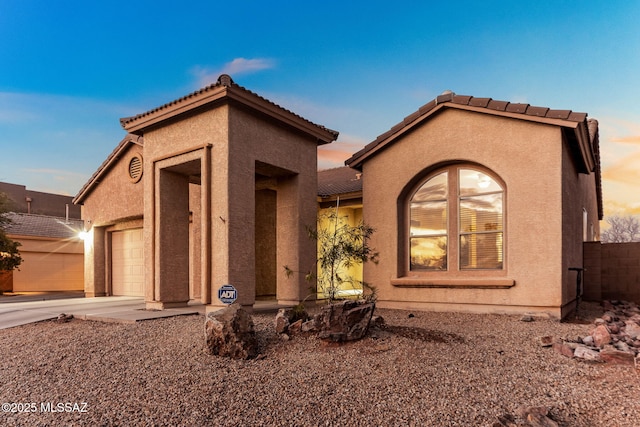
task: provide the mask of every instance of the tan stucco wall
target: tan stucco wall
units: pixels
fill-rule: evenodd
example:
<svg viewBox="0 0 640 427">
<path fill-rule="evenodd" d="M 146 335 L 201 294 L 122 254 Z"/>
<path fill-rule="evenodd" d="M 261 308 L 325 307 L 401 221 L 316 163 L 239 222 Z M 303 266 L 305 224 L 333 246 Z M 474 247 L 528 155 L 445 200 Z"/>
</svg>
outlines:
<svg viewBox="0 0 640 427">
<path fill-rule="evenodd" d="M 87 228 L 94 226 L 102 226 L 115 223 L 122 219 L 141 216 L 143 212 L 143 182 L 133 183 L 129 177 L 128 167 L 130 159 L 136 154 L 142 154 L 143 150 L 141 146 L 131 143 L 111 169 L 101 178 L 100 185 L 96 185 L 92 191 L 83 201 L 82 214 Z M 143 169 L 143 179 L 148 170 Z"/>
<path fill-rule="evenodd" d="M 560 128 L 541 124 L 451 109 L 447 109 L 367 161 L 363 167 L 364 220 L 377 230 L 371 243 L 380 253 L 379 265 L 367 264 L 364 270 L 365 280 L 378 287 L 380 306 L 387 307 L 445 310 L 509 312 L 540 311 L 559 317 L 563 300 L 563 280 L 566 276 L 562 260 L 563 204 L 562 181 L 563 152 Z M 464 288 L 423 288 L 392 286 L 391 280 L 408 276 L 406 248 L 398 246 L 398 233 L 407 233 L 399 228 L 399 215 L 406 215 L 402 208 L 408 189 L 407 185 L 430 169 L 449 162 L 472 162 L 492 170 L 505 183 L 505 268 L 500 271 L 459 271 L 410 273 L 418 282 L 422 279 L 431 283 L 441 282 L 454 285 L 473 279 L 480 279 L 486 284 L 493 280 L 500 283 L 507 279 L 515 281 L 515 286 L 507 289 Z"/>
<path fill-rule="evenodd" d="M 146 299 L 149 303 L 162 300 L 161 305 L 166 308 L 168 303 L 179 303 L 189 296 L 184 285 L 187 264 L 192 271 L 199 270 L 204 285 L 201 299 L 213 307 L 223 305 L 217 298 L 217 291 L 223 284 L 232 284 L 238 291 L 238 302 L 248 307 L 255 302 L 256 287 L 255 194 L 257 173 L 273 177 L 277 194 L 276 220 L 277 266 L 288 265 L 300 271 L 303 264 L 307 269 L 314 259 L 315 251 L 305 232 L 305 225 L 315 223 L 317 182 L 316 169 L 316 141 L 243 109 L 226 104 L 145 132 L 144 164 L 146 173 L 144 178 L 145 253 L 156 261 L 145 263 Z M 282 302 L 302 300 L 306 295 L 308 284 L 301 278 L 285 278 L 284 270 L 277 272 L 277 299 Z M 188 231 L 182 232 L 188 210 L 200 211 L 191 218 L 201 221 L 201 225 L 190 230 L 211 230 L 211 241 L 208 247 L 205 241 L 201 242 L 200 253 L 188 259 L 189 248 Z M 180 194 L 188 191 L 186 181 L 179 183 L 181 174 L 200 175 L 200 199 L 184 199 Z M 207 213 L 207 199 L 211 201 Z M 174 285 L 161 285 L 168 281 Z M 170 247 L 171 253 L 163 254 Z M 197 280 L 192 274 L 190 281 Z M 190 250 L 195 253 L 193 243 Z"/>
<path fill-rule="evenodd" d="M 595 174 L 581 174 L 577 172 L 576 164 L 572 157 L 569 143 L 564 143 L 563 148 L 563 249 L 562 269 L 563 275 L 563 315 L 570 313 L 575 307 L 575 301 L 578 293 L 576 280 L 577 272 L 568 270 L 570 268 L 583 268 L 583 241 L 591 241 L 599 239 L 599 224 L 597 206 Z M 587 211 L 586 237 L 584 231 L 584 211 Z"/>
<path fill-rule="evenodd" d="M 143 168 L 143 179 L 136 183 L 131 181 L 128 169 L 130 159 L 136 154 L 142 154 L 143 150 L 141 146 L 131 143 L 107 172 L 101 178 L 99 185 L 96 185 L 83 201 L 82 216 L 89 235 L 84 243 L 85 258 L 84 265 L 84 288 L 86 296 L 103 296 L 108 294 L 110 285 L 109 258 L 110 254 L 108 230 L 121 229 L 131 226 L 135 228 L 141 226 L 141 220 L 143 213 L 144 188 L 143 183 L 144 177 L 148 172 Z"/>
<path fill-rule="evenodd" d="M 10 236 L 16 241 L 21 243 L 19 250 L 23 261 L 18 270 L 13 271 L 13 292 L 32 291 L 59 291 L 82 290 L 84 285 L 83 254 L 83 242 L 78 239 L 52 239 L 23 236 Z"/>
<path fill-rule="evenodd" d="M 251 293 L 255 287 L 255 236 L 247 236 L 246 225 L 254 223 L 256 217 L 254 198 L 256 168 L 260 174 L 268 174 L 276 179 L 276 235 L 277 249 L 276 260 L 277 300 L 282 303 L 301 302 L 308 294 L 309 285 L 304 278 L 304 274 L 288 278 L 282 266 L 286 265 L 295 271 L 307 271 L 315 261 L 315 244 L 308 238 L 306 227 L 315 225 L 317 212 L 317 144 L 315 140 L 292 130 L 265 120 L 261 116 L 249 113 L 244 109 L 233 108 L 230 118 L 230 160 L 229 164 L 230 190 L 241 197 L 230 198 L 229 215 L 236 215 L 242 220 L 230 225 L 230 234 L 237 237 L 229 240 L 230 245 L 229 252 L 247 255 L 240 263 L 233 262 L 231 274 L 247 282 L 243 286 Z"/>
</svg>

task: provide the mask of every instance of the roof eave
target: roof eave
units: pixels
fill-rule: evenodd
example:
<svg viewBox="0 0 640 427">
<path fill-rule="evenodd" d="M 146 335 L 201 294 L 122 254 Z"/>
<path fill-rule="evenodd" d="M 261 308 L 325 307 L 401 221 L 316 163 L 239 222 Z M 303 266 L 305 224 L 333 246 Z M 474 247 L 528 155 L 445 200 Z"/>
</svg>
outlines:
<svg viewBox="0 0 640 427">
<path fill-rule="evenodd" d="M 120 119 L 122 127 L 130 133 L 141 135 L 148 129 L 159 126 L 164 122 L 199 110 L 206 107 L 215 108 L 216 104 L 232 100 L 253 110 L 262 113 L 279 122 L 294 128 L 310 136 L 316 140 L 318 145 L 328 144 L 336 140 L 338 136 L 338 132 L 314 124 L 240 87 L 220 85 L 210 87 L 174 102 L 134 117 Z"/>
<path fill-rule="evenodd" d="M 102 177 L 108 172 L 113 164 L 118 161 L 122 153 L 128 148 L 129 144 L 140 144 L 141 138 L 131 135 L 127 135 L 118 145 L 105 161 L 89 179 L 81 189 L 77 195 L 73 198 L 72 203 L 77 205 L 82 203 L 85 199 L 93 190 L 95 186 L 100 182 Z"/>
<path fill-rule="evenodd" d="M 316 139 L 318 145 L 322 145 L 330 143 L 336 140 L 339 134 L 338 132 L 313 124 L 286 110 L 276 106 L 270 102 L 245 90 L 233 86 L 228 88 L 228 97 L 233 100 L 252 109 L 268 116 L 284 124 L 299 130 L 308 135 Z"/>
<path fill-rule="evenodd" d="M 446 108 L 452 108 L 496 116 L 539 123 L 544 124 L 558 126 L 577 130 L 583 121 L 577 121 L 524 114 L 519 112 L 513 112 L 496 110 L 478 106 L 458 104 L 451 102 L 437 104 L 422 114 L 413 114 L 409 116 L 390 130 L 374 141 L 345 161 L 345 165 L 362 171 L 362 164 L 369 158 L 375 155 L 389 144 L 403 135 L 411 131 L 429 118 L 437 114 Z M 586 133 L 588 143 L 588 130 Z M 581 129 L 580 134 L 585 133 Z"/>
<path fill-rule="evenodd" d="M 209 89 L 166 105 L 134 117 L 120 119 L 122 127 L 130 133 L 138 135 L 142 135 L 144 131 L 158 125 L 162 122 L 176 117 L 225 98 L 227 94 L 228 87 L 224 86 L 210 87 Z"/>
</svg>

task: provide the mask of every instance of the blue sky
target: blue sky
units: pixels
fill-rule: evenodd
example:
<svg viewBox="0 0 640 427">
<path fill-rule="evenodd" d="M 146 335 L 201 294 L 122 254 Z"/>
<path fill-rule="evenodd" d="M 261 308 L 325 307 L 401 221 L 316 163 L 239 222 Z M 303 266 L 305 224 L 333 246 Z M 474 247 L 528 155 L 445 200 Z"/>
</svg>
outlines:
<svg viewBox="0 0 640 427">
<path fill-rule="evenodd" d="M 321 154 L 320 167 L 338 166 L 349 155 L 447 89 L 462 94 L 584 112 L 600 121 L 606 215 L 620 211 L 640 214 L 640 1 L 393 1 L 224 1 L 181 2 L 117 0 L 107 2 L 0 0 L 0 181 L 25 185 L 32 190 L 74 195 L 125 135 L 118 119 L 149 110 L 214 82 L 222 71 L 230 74 L 235 82 L 315 122 L 339 131 L 339 141 Z"/>
</svg>

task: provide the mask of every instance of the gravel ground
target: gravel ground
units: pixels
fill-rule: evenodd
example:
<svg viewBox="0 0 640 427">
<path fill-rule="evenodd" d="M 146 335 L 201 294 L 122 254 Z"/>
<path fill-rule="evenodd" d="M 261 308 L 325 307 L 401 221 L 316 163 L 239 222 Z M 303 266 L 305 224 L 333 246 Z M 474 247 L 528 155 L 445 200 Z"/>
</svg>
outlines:
<svg viewBox="0 0 640 427">
<path fill-rule="evenodd" d="M 312 337 L 295 337 L 285 342 L 273 332 L 274 313 L 253 315 L 263 355 L 256 360 L 236 361 L 209 355 L 204 349 L 204 316 L 187 316 L 128 324 L 118 324 L 76 320 L 67 323 L 45 322 L 0 331 L 0 402 L 16 404 L 2 409 L 0 425 L 40 426 L 73 425 L 106 426 L 110 425 L 321 426 L 491 426 L 498 415 L 513 414 L 519 425 L 526 425 L 516 414 L 521 406 L 544 406 L 550 408 L 550 417 L 561 426 L 640 426 L 640 377 L 633 367 L 589 363 L 570 359 L 538 344 L 539 336 L 573 337 L 587 334 L 591 325 L 542 320 L 523 322 L 516 316 L 413 312 L 379 309 L 387 324 L 384 328 L 371 330 L 369 336 L 359 342 L 330 346 Z M 596 306 L 585 307 L 591 320 L 602 313 Z M 33 411 L 12 414 L 8 409 Z"/>
</svg>

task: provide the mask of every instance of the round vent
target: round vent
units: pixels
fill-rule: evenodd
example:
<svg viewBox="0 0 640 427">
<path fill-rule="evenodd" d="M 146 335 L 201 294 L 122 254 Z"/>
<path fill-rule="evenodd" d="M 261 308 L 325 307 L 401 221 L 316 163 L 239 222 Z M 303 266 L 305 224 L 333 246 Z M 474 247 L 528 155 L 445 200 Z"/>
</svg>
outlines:
<svg viewBox="0 0 640 427">
<path fill-rule="evenodd" d="M 136 154 L 130 159 L 129 164 L 128 171 L 131 181 L 135 183 L 139 182 L 142 176 L 143 172 L 143 163 L 141 154 Z"/>
</svg>

